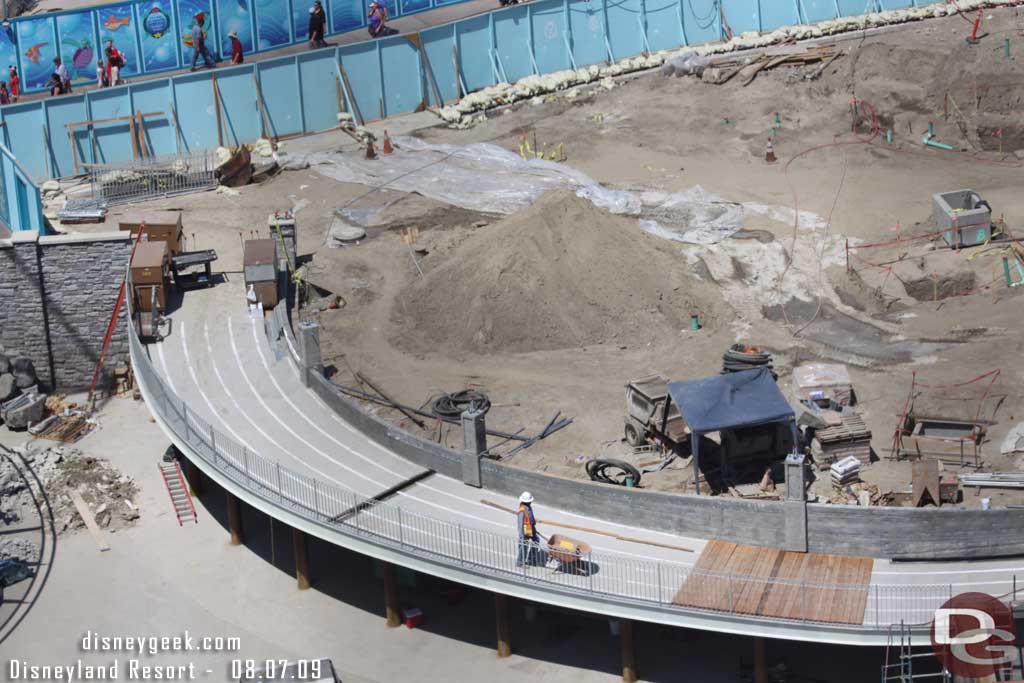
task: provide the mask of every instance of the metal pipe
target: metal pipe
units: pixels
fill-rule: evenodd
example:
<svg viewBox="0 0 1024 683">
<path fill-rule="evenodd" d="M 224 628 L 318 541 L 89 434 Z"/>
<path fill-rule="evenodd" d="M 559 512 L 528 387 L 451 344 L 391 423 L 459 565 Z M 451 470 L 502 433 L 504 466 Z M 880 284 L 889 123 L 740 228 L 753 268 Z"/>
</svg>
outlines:
<svg viewBox="0 0 1024 683">
<path fill-rule="evenodd" d="M 953 147 L 947 144 L 934 141 L 930 133 L 925 135 L 922 141 L 924 145 L 946 150 L 951 151 L 953 150 Z"/>
</svg>

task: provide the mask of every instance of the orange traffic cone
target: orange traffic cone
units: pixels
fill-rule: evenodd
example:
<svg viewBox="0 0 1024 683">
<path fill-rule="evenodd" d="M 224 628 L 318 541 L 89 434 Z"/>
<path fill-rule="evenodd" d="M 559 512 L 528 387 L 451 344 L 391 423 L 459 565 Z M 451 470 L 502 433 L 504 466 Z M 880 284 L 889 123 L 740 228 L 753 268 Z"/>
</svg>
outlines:
<svg viewBox="0 0 1024 683">
<path fill-rule="evenodd" d="M 773 142 L 769 139 L 767 143 L 766 151 L 765 155 L 765 159 L 767 163 L 775 163 L 777 160 L 774 150 Z"/>
<path fill-rule="evenodd" d="M 382 149 L 382 154 L 388 155 L 393 153 L 393 148 L 386 129 L 384 135 Z"/>
<path fill-rule="evenodd" d="M 368 140 L 367 143 L 365 158 L 370 160 L 378 158 L 372 141 L 372 140 Z"/>
</svg>

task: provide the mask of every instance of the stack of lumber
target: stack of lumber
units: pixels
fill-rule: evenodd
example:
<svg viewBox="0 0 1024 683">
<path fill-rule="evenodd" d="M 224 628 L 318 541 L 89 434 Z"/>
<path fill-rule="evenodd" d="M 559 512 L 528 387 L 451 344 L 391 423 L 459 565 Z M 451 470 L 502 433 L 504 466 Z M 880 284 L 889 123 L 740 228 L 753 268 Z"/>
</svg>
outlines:
<svg viewBox="0 0 1024 683">
<path fill-rule="evenodd" d="M 859 460 L 862 465 L 870 465 L 870 452 L 871 432 L 866 426 L 861 415 L 856 413 L 842 414 L 840 424 L 817 430 L 812 445 L 812 452 L 817 462 L 823 464 L 830 464 L 851 456 Z"/>
<path fill-rule="evenodd" d="M 725 83 L 743 71 L 743 86 L 748 85 L 763 70 L 782 65 L 804 66 L 817 62 L 823 62 L 818 74 L 841 54 L 834 45 L 786 45 L 767 49 L 761 52 L 740 57 L 728 56 L 713 60 L 709 66 L 719 71 L 719 77 L 705 79 L 717 84 Z"/>
</svg>

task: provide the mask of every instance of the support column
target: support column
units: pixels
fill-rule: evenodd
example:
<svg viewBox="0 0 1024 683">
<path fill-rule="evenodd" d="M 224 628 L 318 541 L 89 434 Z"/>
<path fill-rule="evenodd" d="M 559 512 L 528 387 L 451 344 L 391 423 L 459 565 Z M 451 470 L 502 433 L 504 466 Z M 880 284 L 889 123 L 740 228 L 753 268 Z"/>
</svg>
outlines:
<svg viewBox="0 0 1024 683">
<path fill-rule="evenodd" d="M 628 619 L 622 619 L 619 626 L 622 663 L 622 680 L 628 683 L 636 683 L 638 677 L 636 664 L 633 631 L 633 621 Z"/>
<path fill-rule="evenodd" d="M 305 590 L 310 588 L 311 584 L 309 568 L 308 553 L 306 543 L 306 534 L 299 529 L 293 527 L 293 544 L 295 556 L 296 574 L 297 584 L 299 590 Z"/>
<path fill-rule="evenodd" d="M 481 459 L 487 448 L 486 441 L 485 412 L 477 410 L 466 410 L 461 416 L 464 444 L 462 458 L 463 479 L 465 484 L 479 488 L 482 486 L 481 467 Z"/>
<path fill-rule="evenodd" d="M 500 593 L 495 593 L 496 626 L 497 630 L 497 657 L 502 658 L 510 656 L 512 651 L 511 646 L 511 625 L 510 618 L 509 599 L 507 595 Z"/>
<path fill-rule="evenodd" d="M 230 533 L 230 545 L 241 545 L 244 541 L 240 503 L 234 495 L 226 491 L 227 505 L 228 525 Z"/>
<path fill-rule="evenodd" d="M 184 470 L 186 481 L 188 485 L 190 495 L 194 497 L 201 497 L 203 490 L 203 485 L 202 474 L 198 467 L 190 460 L 184 459 L 185 466 Z"/>
<path fill-rule="evenodd" d="M 799 552 L 808 552 L 807 523 L 807 498 L 806 493 L 807 485 L 805 469 L 805 457 L 797 452 L 787 456 L 784 462 L 786 482 L 786 497 L 784 503 L 784 516 L 785 550 Z"/>
<path fill-rule="evenodd" d="M 387 627 L 392 628 L 398 627 L 401 622 L 397 566 L 387 562 L 382 562 L 385 593 L 386 623 Z"/>
<path fill-rule="evenodd" d="M 313 321 L 303 321 L 298 326 L 297 344 L 302 366 L 302 377 L 304 385 L 308 387 L 311 383 L 311 373 L 323 374 L 323 367 L 319 335 L 319 324 Z"/>
<path fill-rule="evenodd" d="M 769 683 L 767 663 L 767 657 L 766 642 L 763 637 L 754 637 L 754 683 Z"/>
</svg>

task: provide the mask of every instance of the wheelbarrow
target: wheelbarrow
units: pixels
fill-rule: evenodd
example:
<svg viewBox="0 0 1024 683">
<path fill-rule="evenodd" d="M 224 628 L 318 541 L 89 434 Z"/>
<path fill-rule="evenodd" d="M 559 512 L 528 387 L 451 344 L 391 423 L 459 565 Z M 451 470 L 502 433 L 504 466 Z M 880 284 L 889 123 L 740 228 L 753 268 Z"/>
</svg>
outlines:
<svg viewBox="0 0 1024 683">
<path fill-rule="evenodd" d="M 548 539 L 547 543 L 549 556 L 559 562 L 554 571 L 575 572 L 579 570 L 576 564 L 582 560 L 588 560 L 592 549 L 589 544 L 560 534 L 553 534 Z"/>
</svg>

